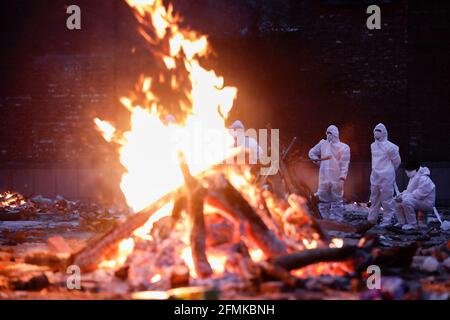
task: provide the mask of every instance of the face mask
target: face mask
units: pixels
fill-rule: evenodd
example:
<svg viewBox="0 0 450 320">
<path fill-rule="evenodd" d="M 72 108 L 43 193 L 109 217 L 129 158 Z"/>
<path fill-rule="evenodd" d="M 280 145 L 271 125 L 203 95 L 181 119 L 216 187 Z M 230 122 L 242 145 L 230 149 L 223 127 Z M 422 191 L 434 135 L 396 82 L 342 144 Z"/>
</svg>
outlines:
<svg viewBox="0 0 450 320">
<path fill-rule="evenodd" d="M 327 140 L 328 142 L 332 142 L 333 138 L 332 134 L 328 132 L 326 134 Z"/>
<path fill-rule="evenodd" d="M 382 134 L 381 132 L 376 130 L 375 132 L 374 130 L 374 137 L 376 140 L 380 140 L 382 138 Z"/>
<path fill-rule="evenodd" d="M 406 174 L 408 177 L 408 178 L 412 178 L 416 175 L 417 171 L 415 170 L 410 170 L 412 171 L 405 170 Z"/>
</svg>

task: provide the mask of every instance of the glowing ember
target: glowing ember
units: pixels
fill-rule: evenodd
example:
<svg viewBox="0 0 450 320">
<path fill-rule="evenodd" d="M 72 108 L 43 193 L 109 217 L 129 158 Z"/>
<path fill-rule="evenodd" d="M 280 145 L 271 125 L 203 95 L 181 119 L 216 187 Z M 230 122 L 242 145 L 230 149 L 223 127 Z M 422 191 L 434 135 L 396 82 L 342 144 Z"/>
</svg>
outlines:
<svg viewBox="0 0 450 320">
<path fill-rule="evenodd" d="M 27 203 L 22 195 L 13 192 L 7 191 L 1 194 L 0 195 L 0 207 L 12 209 L 17 208 Z"/>
<path fill-rule="evenodd" d="M 226 254 L 221 252 L 207 252 L 207 258 L 209 262 L 214 274 L 218 275 L 222 274 L 225 270 L 225 266 L 227 258 L 228 258 Z M 188 246 L 183 249 L 181 256 L 183 260 L 188 267 L 190 271 L 190 276 L 195 279 L 198 278 L 194 265 L 190 246 Z"/>
<path fill-rule="evenodd" d="M 165 300 L 169 298 L 169 294 L 167 292 L 163 291 L 145 291 L 143 292 L 137 292 L 132 294 L 132 298 L 134 299 L 141 300 Z"/>
<path fill-rule="evenodd" d="M 164 217 L 170 216 L 171 213 L 173 209 L 173 202 L 170 202 L 164 206 L 150 217 L 148 221 L 140 228 L 134 231 L 134 235 L 142 239 L 147 240 L 152 240 L 152 238 L 149 234 L 153 227 L 154 223 Z"/>
<path fill-rule="evenodd" d="M 115 129 L 112 125 L 105 121 L 103 121 L 97 118 L 94 119 L 95 123 L 96 124 L 103 134 L 104 139 L 109 142 L 111 142 L 113 138 L 114 134 L 116 130 Z"/>
<path fill-rule="evenodd" d="M 262 261 L 265 257 L 264 252 L 260 249 L 252 249 L 248 251 L 251 257 L 254 262 L 258 262 Z"/>
<path fill-rule="evenodd" d="M 342 247 L 344 243 L 343 239 L 337 238 L 333 238 L 330 244 L 329 245 L 330 248 L 340 248 Z"/>
<path fill-rule="evenodd" d="M 225 264 L 227 259 L 227 255 L 223 253 L 208 253 L 207 256 L 212 269 L 213 269 L 214 274 L 222 274 L 225 270 Z"/>
<path fill-rule="evenodd" d="M 119 244 L 118 249 L 117 256 L 115 259 L 111 260 L 105 260 L 100 263 L 99 268 L 110 269 L 114 269 L 119 267 L 123 265 L 125 262 L 128 256 L 133 252 L 134 246 L 134 242 L 133 238 L 123 239 Z"/>
<path fill-rule="evenodd" d="M 151 279 L 151 283 L 155 283 L 160 281 L 162 278 L 163 277 L 159 274 L 154 275 Z"/>
<path fill-rule="evenodd" d="M 301 278 L 314 277 L 326 275 L 340 276 L 344 276 L 354 271 L 352 267 L 348 263 L 344 262 L 321 262 L 316 264 L 310 265 L 303 268 L 291 271 L 291 274 L 297 277 Z"/>
<path fill-rule="evenodd" d="M 195 270 L 194 264 L 191 252 L 191 248 L 188 246 L 184 248 L 181 254 L 181 256 L 184 262 L 188 267 L 190 272 L 189 272 L 191 277 L 195 279 L 196 277 L 197 279 L 197 274 Z"/>
<path fill-rule="evenodd" d="M 302 241 L 304 245 L 307 249 L 313 249 L 317 248 L 318 243 L 317 242 L 317 241 L 313 239 L 313 240 L 310 241 L 306 239 L 302 239 Z"/>
</svg>

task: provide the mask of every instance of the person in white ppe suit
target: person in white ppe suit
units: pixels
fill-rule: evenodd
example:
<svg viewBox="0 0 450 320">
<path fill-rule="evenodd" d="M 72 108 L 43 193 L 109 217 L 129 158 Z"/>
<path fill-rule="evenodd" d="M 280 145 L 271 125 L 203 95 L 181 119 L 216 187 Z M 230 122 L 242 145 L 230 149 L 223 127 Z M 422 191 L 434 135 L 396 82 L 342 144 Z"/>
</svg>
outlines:
<svg viewBox="0 0 450 320">
<path fill-rule="evenodd" d="M 374 224 L 378 223 L 377 222 L 380 208 L 383 207 L 383 220 L 380 226 L 385 227 L 391 224 L 395 210 L 395 206 L 393 197 L 394 193 L 394 186 L 396 175 L 396 171 L 401 164 L 401 160 L 399 152 L 399 147 L 388 140 L 388 133 L 386 128 L 382 123 L 375 125 L 374 132 L 374 137 L 375 141 L 371 144 L 372 164 L 372 169 L 370 178 L 371 188 L 371 193 L 370 198 L 371 204 L 368 216 L 368 221 Z"/>
<path fill-rule="evenodd" d="M 420 210 L 425 212 L 433 210 L 435 203 L 436 193 L 436 189 L 435 185 L 429 176 L 431 171 L 426 167 L 421 167 L 419 162 L 415 161 L 410 161 L 405 166 L 405 170 L 409 180 L 406 190 L 396 196 L 395 200 L 397 205 L 396 216 L 398 223 L 394 226 L 400 227 L 404 230 L 418 229 L 418 226 L 416 216 L 416 211 Z"/>
<path fill-rule="evenodd" d="M 230 127 L 231 133 L 235 140 L 235 147 L 243 147 L 249 150 L 250 157 L 248 158 L 250 164 L 256 164 L 258 160 L 261 156 L 263 151 L 256 140 L 252 137 L 245 134 L 245 128 L 243 124 L 240 120 L 236 120 Z"/>
<path fill-rule="evenodd" d="M 339 141 L 339 130 L 335 125 L 331 125 L 327 128 L 326 135 L 326 140 L 323 139 L 310 150 L 309 154 L 310 159 L 320 164 L 318 190 L 315 195 L 319 198 L 319 210 L 323 218 L 328 219 L 342 221 L 344 208 L 343 201 L 344 183 L 347 177 L 350 158 L 350 147 L 346 144 Z"/>
</svg>

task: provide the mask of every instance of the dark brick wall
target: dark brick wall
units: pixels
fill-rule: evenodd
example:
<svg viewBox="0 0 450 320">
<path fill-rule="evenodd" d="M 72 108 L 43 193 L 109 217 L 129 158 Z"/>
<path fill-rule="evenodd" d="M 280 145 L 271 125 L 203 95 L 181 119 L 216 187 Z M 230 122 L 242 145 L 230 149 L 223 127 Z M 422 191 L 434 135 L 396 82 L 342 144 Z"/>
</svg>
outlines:
<svg viewBox="0 0 450 320">
<path fill-rule="evenodd" d="M 432 161 L 444 158 L 448 160 L 450 156 L 448 137 L 450 132 L 450 115 L 449 111 L 450 91 L 450 5 L 448 1 L 414 1 L 410 7 L 409 24 L 408 69 L 408 101 L 410 117 L 409 135 L 410 133 L 409 149 L 412 154 L 417 154 Z"/>
<path fill-rule="evenodd" d="M 322 137 L 328 123 L 340 125 L 342 138 L 351 145 L 353 160 L 369 161 L 369 145 L 372 140 L 372 127 L 380 121 L 388 126 L 392 140 L 400 145 L 403 159 L 413 155 L 428 161 L 450 160 L 450 149 L 446 147 L 446 136 L 450 130 L 450 121 L 445 117 L 449 99 L 449 5 L 441 1 L 379 1 L 382 11 L 382 30 L 370 31 L 366 29 L 366 6 L 353 1 L 261 0 L 199 0 L 185 1 L 177 0 L 174 7 L 185 16 L 185 23 L 208 34 L 219 57 L 212 65 L 230 84 L 238 86 L 239 92 L 233 117 L 240 117 L 250 126 L 264 127 L 268 122 L 281 129 L 282 139 L 288 140 L 295 135 L 299 136 L 298 150 L 304 155 L 309 147 Z M 111 150 L 106 147 L 93 126 L 92 117 L 99 115 L 123 126 L 127 125 L 128 115 L 117 105 L 117 98 L 131 89 L 140 72 L 153 68 L 136 30 L 131 11 L 120 1 L 76 1 L 82 9 L 83 31 L 74 32 L 66 31 L 64 7 L 70 2 L 60 0 L 16 1 L 4 0 L 1 5 L 0 16 L 0 40 L 4 44 L 0 57 L 0 71 L 3 76 L 0 89 L 0 111 L 3 120 L 0 129 L 0 161 L 59 161 L 85 166 L 111 157 Z M 131 47 L 139 48 L 136 54 L 130 55 Z"/>
<path fill-rule="evenodd" d="M 353 160 L 366 161 L 370 158 L 369 145 L 373 139 L 372 128 L 379 122 L 384 122 L 390 130 L 392 139 L 406 152 L 408 142 L 407 130 L 409 121 L 408 117 L 407 72 L 408 4 L 404 1 L 396 1 L 382 6 L 382 31 L 369 31 L 366 27 L 366 5 L 329 5 L 314 1 L 293 1 L 288 3 L 289 9 L 274 11 L 286 18 L 271 17 L 273 24 L 271 29 L 261 29 L 255 34 L 250 33 L 240 37 L 224 37 L 216 40 L 224 72 L 230 74 L 230 79 L 239 84 L 241 94 L 236 114 L 256 126 L 263 126 L 270 121 L 272 126 L 282 128 L 282 138 L 288 140 L 295 135 L 299 137 L 299 145 L 302 155 L 324 135 L 325 128 L 332 122 L 340 126 L 342 139 L 351 144 Z M 245 22 L 241 27 L 245 31 L 251 22 Z M 264 13 L 261 20 L 268 19 Z M 259 25 L 269 25 L 262 21 Z"/>
<path fill-rule="evenodd" d="M 30 115 L 31 125 L 31 135 L 28 139 L 31 145 L 31 160 L 44 161 L 51 159 L 71 161 L 82 155 L 94 154 L 99 142 L 98 135 L 92 130 L 94 115 L 99 111 L 107 112 L 113 110 L 114 102 L 114 92 L 110 82 L 113 77 L 113 58 L 111 54 L 95 55 L 47 55 L 36 58 L 33 65 L 33 76 L 36 82 L 32 92 L 33 103 L 36 107 Z"/>
</svg>

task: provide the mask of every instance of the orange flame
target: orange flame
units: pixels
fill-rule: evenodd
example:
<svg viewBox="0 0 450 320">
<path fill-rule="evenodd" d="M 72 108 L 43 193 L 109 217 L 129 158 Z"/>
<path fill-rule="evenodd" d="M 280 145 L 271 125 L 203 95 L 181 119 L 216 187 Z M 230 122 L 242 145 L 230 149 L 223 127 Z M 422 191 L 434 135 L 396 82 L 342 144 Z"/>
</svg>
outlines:
<svg viewBox="0 0 450 320">
<path fill-rule="evenodd" d="M 153 227 L 154 223 L 164 217 L 170 216 L 171 213 L 173 209 L 173 201 L 167 204 L 160 209 L 150 217 L 144 225 L 138 229 L 134 231 L 134 235 L 142 239 L 147 240 L 152 240 L 152 238 L 149 234 Z"/>
<path fill-rule="evenodd" d="M 112 125 L 105 121 L 103 121 L 97 118 L 94 119 L 95 123 L 96 124 L 103 134 L 103 136 L 106 141 L 111 142 L 113 138 L 114 134 L 116 130 Z"/>
<path fill-rule="evenodd" d="M 177 151 L 183 152 L 192 173 L 196 174 L 223 160 L 231 155 L 234 141 L 225 125 L 225 121 L 237 95 L 237 88 L 224 86 L 224 79 L 211 70 L 203 68 L 198 59 L 206 55 L 209 49 L 206 36 L 179 27 L 180 18 L 174 15 L 172 6 L 165 7 L 162 0 L 125 0 L 135 11 L 136 16 L 141 25 L 140 34 L 152 45 L 160 49 L 159 56 L 167 69 L 183 68 L 188 74 L 189 88 L 179 88 L 180 80 L 172 76 L 171 80 L 172 88 L 186 93 L 191 104 L 186 108 L 187 114 L 184 124 L 165 124 L 160 120 L 164 106 L 159 104 L 159 100 L 151 90 L 152 78 L 145 78 L 140 89 L 145 94 L 147 105 L 151 105 L 151 111 L 125 97 L 121 98 L 121 102 L 131 113 L 131 130 L 114 139 L 115 128 L 108 123 L 96 118 L 95 123 L 103 133 L 105 140 L 120 143 L 120 161 L 127 171 L 122 177 L 121 188 L 129 205 L 136 211 L 140 211 L 165 194 L 183 184 L 183 179 L 175 156 Z M 214 132 L 207 142 L 204 133 L 201 142 L 191 139 L 197 135 L 200 127 L 203 133 Z M 148 34 L 144 28 L 150 28 L 153 33 Z M 168 40 L 168 48 L 162 44 Z"/>
<path fill-rule="evenodd" d="M 108 269 L 113 269 L 121 267 L 126 261 L 127 257 L 132 253 L 134 248 L 134 243 L 135 245 L 133 238 L 123 239 L 119 244 L 118 249 L 117 256 L 115 259 L 109 260 L 105 260 L 100 263 L 99 268 Z"/>
<path fill-rule="evenodd" d="M 5 192 L 0 194 L 0 207 L 9 208 L 11 209 L 18 208 L 23 205 L 27 203 L 24 199 L 22 195 L 8 191 Z"/>
</svg>

